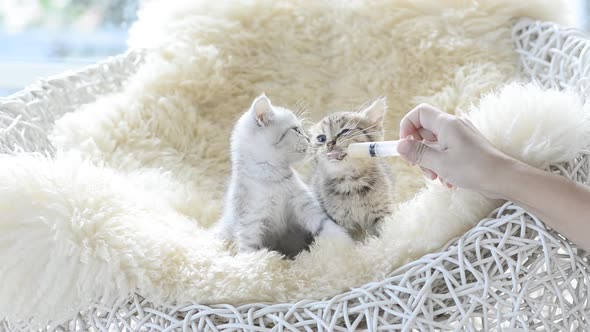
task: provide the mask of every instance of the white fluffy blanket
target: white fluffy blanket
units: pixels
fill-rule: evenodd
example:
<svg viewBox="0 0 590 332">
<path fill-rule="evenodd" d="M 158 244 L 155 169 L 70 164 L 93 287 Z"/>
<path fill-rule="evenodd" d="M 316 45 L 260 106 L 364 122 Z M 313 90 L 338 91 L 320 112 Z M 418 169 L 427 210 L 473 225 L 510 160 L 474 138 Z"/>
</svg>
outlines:
<svg viewBox="0 0 590 332">
<path fill-rule="evenodd" d="M 397 136 L 399 118 L 418 102 L 428 102 L 450 112 L 466 110 L 474 103 L 474 122 L 492 142 L 510 154 L 540 167 L 572 158 L 580 148 L 590 145 L 589 121 L 575 96 L 515 84 L 478 102 L 480 96 L 517 77 L 517 59 L 510 40 L 511 18 L 525 16 L 568 23 L 568 14 L 561 9 L 566 1 L 480 1 L 305 1 L 152 1 L 141 13 L 139 22 L 132 29 L 131 46 L 152 49 L 146 63 L 120 93 L 108 96 L 58 120 L 51 140 L 65 151 L 52 160 L 37 156 L 0 157 L 0 315 L 17 320 L 34 316 L 40 322 L 67 317 L 100 297 L 105 302 L 120 301 L 136 291 L 154 302 L 236 303 L 254 301 L 291 301 L 322 298 L 382 278 L 402 264 L 434 250 L 471 227 L 497 204 L 475 193 L 425 184 L 418 172 L 399 160 L 391 161 L 397 177 L 396 199 L 400 204 L 396 213 L 386 222 L 382 237 L 352 248 L 333 241 L 321 242 L 292 262 L 270 252 L 235 255 L 213 239 L 206 230 L 219 215 L 229 167 L 228 134 L 236 118 L 258 93 L 265 91 L 277 105 L 293 106 L 303 99 L 315 119 L 335 110 L 350 110 L 379 95 L 388 96 L 390 108 L 386 124 L 389 139 Z"/>
</svg>

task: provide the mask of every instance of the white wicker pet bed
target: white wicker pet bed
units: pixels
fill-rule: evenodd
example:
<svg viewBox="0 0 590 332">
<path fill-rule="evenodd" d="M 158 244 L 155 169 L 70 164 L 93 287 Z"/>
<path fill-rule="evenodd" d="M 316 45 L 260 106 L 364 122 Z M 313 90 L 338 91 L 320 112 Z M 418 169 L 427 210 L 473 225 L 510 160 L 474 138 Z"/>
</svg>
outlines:
<svg viewBox="0 0 590 332">
<path fill-rule="evenodd" d="M 167 306 L 154 306 L 137 294 L 127 304 L 111 308 L 96 306 L 79 313 L 68 322 L 46 329 L 60 331 L 297 331 L 365 330 L 372 331 L 449 330 L 581 330 L 589 328 L 590 311 L 589 256 L 521 208 L 508 202 L 471 230 L 436 253 L 430 254 L 395 271 L 388 278 L 324 300 L 274 304 L 254 303 L 237 306 L 227 305 L 171 304 Z M 0 98 L 0 152 L 7 153 L 24 151 L 55 152 L 46 136 L 54 120 L 82 104 L 93 101 L 97 96 L 119 89 L 127 77 L 134 72 L 142 60 L 142 52 L 134 51 L 105 61 L 78 72 L 64 74 L 35 84 L 8 98 Z M 516 51 L 520 54 L 523 74 L 547 87 L 574 88 L 585 97 L 590 90 L 590 42 L 584 34 L 576 30 L 563 28 L 551 23 L 522 20 L 514 24 L 513 35 Z M 589 183 L 590 153 L 584 153 L 571 162 L 552 166 L 551 171 L 582 183 Z M 2 321 L 0 330 L 11 331 L 27 330 L 26 324 Z"/>
</svg>

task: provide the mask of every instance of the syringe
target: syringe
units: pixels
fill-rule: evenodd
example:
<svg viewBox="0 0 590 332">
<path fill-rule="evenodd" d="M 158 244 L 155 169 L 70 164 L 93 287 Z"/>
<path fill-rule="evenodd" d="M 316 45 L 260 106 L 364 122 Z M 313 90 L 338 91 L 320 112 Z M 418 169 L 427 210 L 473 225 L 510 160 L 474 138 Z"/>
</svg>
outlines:
<svg viewBox="0 0 590 332">
<path fill-rule="evenodd" d="M 372 142 L 354 143 L 350 144 L 347 151 L 348 156 L 352 158 L 361 158 L 378 157 L 399 156 L 399 153 L 397 151 L 397 146 L 400 141 L 398 139 L 393 141 L 384 141 Z"/>
</svg>

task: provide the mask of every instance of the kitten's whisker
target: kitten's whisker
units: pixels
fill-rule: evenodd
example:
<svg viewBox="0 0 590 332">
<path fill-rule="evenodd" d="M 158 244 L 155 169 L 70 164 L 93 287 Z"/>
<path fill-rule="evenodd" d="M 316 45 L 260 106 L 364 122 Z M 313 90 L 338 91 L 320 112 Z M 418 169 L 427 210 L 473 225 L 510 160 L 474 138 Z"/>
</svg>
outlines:
<svg viewBox="0 0 590 332">
<path fill-rule="evenodd" d="M 379 124 L 376 123 L 368 127 L 363 129 L 363 132 L 367 130 L 372 129 L 378 126 Z"/>
<path fill-rule="evenodd" d="M 354 126 L 351 127 L 356 127 L 358 124 L 362 119 L 363 118 L 358 117 L 358 119 L 353 115 L 345 124 L 342 128 L 348 128 L 350 124 L 353 120 L 356 120 L 356 122 Z"/>
<path fill-rule="evenodd" d="M 364 106 L 361 106 L 361 107 L 354 111 L 351 111 L 352 114 L 350 118 L 345 124 L 342 128 L 348 128 L 352 121 L 356 121 L 354 125 L 351 127 L 357 127 L 360 122 L 363 118 L 362 116 L 359 116 L 361 111 L 362 110 Z"/>
<path fill-rule="evenodd" d="M 363 120 L 363 117 L 359 116 L 358 115 L 356 123 L 351 127 L 357 128 L 359 123 Z"/>
<path fill-rule="evenodd" d="M 298 99 L 297 100 L 295 103 L 294 108 L 299 108 L 303 100 L 303 97 L 302 97 Z"/>
<path fill-rule="evenodd" d="M 309 119 L 310 118 L 306 116 L 307 114 L 307 112 L 298 118 L 300 119 L 298 120 L 303 121 L 308 121 Z"/>
<path fill-rule="evenodd" d="M 306 109 L 304 108 L 300 108 L 296 111 L 296 114 L 297 118 L 303 117 L 302 116 L 306 113 L 307 113 Z"/>
<path fill-rule="evenodd" d="M 347 142 L 356 138 L 360 136 L 361 135 L 354 135 L 352 136 L 344 137 L 340 139 L 340 140 L 336 142 L 338 143 L 342 143 Z"/>
<path fill-rule="evenodd" d="M 373 131 L 364 131 L 360 134 L 354 136 L 354 137 L 363 136 L 363 135 L 366 136 L 376 134 L 384 134 L 384 130 L 375 130 Z"/>
<path fill-rule="evenodd" d="M 350 136 L 345 136 L 345 138 L 355 138 L 362 135 L 367 135 L 367 130 L 370 129 L 371 129 L 377 126 L 377 124 L 375 124 L 373 125 L 368 127 L 357 133 L 355 133 Z M 384 130 L 379 130 L 382 131 Z"/>
<path fill-rule="evenodd" d="M 303 110 L 299 116 L 300 117 L 304 118 L 309 117 L 307 116 L 311 113 L 310 112 L 308 109 L 304 109 L 306 110 Z"/>
<path fill-rule="evenodd" d="M 295 104 L 296 107 L 299 108 L 303 106 L 304 109 L 306 104 L 309 105 L 308 98 L 304 97 L 302 97 L 298 99 Z"/>
<path fill-rule="evenodd" d="M 304 110 L 308 109 L 311 104 L 311 103 L 306 97 L 305 100 L 304 98 L 300 104 L 300 108 L 303 110 Z"/>
<path fill-rule="evenodd" d="M 366 128 L 364 128 L 365 130 L 370 129 L 371 129 L 378 126 L 378 124 L 376 123 Z"/>
<path fill-rule="evenodd" d="M 296 103 L 295 108 L 296 106 L 297 110 L 295 113 L 298 118 L 304 115 L 308 112 L 308 107 L 310 106 L 310 102 L 303 98 L 300 98 Z"/>
<path fill-rule="evenodd" d="M 371 105 L 375 100 L 368 100 L 363 103 L 363 104 L 358 107 L 356 111 L 353 112 L 355 113 L 359 113 L 361 112 Z"/>
<path fill-rule="evenodd" d="M 385 133 L 382 131 L 372 131 L 374 132 L 369 132 L 356 135 L 350 137 L 346 137 L 337 143 L 342 144 L 350 141 L 361 136 L 369 136 L 375 134 L 379 134 L 383 135 Z"/>
<path fill-rule="evenodd" d="M 368 135 L 376 133 L 383 132 L 383 129 L 376 131 L 368 131 L 366 130 L 371 129 L 377 126 L 377 124 L 370 126 L 357 133 L 355 133 L 350 136 L 346 136 L 345 138 L 355 138 L 364 135 Z"/>
</svg>

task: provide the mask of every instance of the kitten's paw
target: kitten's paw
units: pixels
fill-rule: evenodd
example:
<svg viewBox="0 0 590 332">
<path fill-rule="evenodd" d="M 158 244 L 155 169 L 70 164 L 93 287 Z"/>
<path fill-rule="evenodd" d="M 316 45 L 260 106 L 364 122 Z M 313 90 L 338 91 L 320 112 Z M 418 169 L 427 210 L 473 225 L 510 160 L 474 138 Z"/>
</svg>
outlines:
<svg viewBox="0 0 590 332">
<path fill-rule="evenodd" d="M 334 239 L 345 242 L 350 244 L 354 244 L 354 241 L 347 231 L 342 227 L 336 224 L 332 221 L 327 221 L 324 226 L 322 230 L 318 235 L 323 238 Z"/>
<path fill-rule="evenodd" d="M 237 246 L 238 252 L 241 253 L 249 253 L 258 251 L 262 249 L 262 246 L 258 244 L 238 243 Z"/>
</svg>

